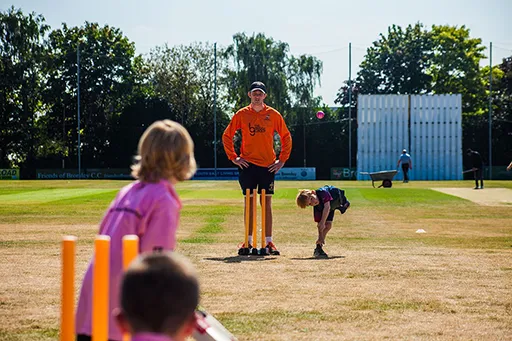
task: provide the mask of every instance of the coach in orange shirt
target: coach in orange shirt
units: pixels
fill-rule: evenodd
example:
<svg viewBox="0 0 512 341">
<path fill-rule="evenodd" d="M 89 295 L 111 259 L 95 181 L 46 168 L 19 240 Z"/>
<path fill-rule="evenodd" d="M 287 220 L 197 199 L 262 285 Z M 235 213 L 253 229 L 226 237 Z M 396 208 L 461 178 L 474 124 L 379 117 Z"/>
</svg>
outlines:
<svg viewBox="0 0 512 341">
<path fill-rule="evenodd" d="M 290 133 L 281 114 L 273 108 L 268 106 L 264 103 L 267 93 L 265 85 L 261 82 L 252 82 L 248 95 L 252 103 L 236 112 L 223 134 L 223 145 L 228 158 L 239 167 L 239 182 L 244 195 L 246 189 L 257 189 L 259 194 L 263 188 L 266 192 L 266 213 L 265 222 L 266 228 L 265 232 L 267 247 L 271 254 L 280 255 L 272 239 L 272 196 L 274 192 L 274 181 L 275 175 L 284 165 L 291 153 L 292 141 Z M 233 138 L 237 130 L 241 130 L 242 142 L 239 155 L 235 153 Z M 281 139 L 281 152 L 278 160 L 274 150 L 274 132 L 278 133 Z M 257 245 L 257 241 L 252 239 L 253 223 L 251 218 L 249 228 L 249 246 L 243 245 L 242 248 L 250 248 Z M 250 200 L 251 209 L 252 213 L 252 200 L 245 198 L 245 200 Z"/>
</svg>

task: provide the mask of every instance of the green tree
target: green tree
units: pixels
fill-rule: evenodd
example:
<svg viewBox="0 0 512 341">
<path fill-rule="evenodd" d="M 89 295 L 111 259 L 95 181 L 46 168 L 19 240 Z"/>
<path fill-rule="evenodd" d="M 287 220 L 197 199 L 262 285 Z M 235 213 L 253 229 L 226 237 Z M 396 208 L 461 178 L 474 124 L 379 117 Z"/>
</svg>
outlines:
<svg viewBox="0 0 512 341">
<path fill-rule="evenodd" d="M 224 55 L 228 62 L 227 68 L 224 72 L 225 76 L 223 80 L 227 86 L 228 89 L 226 98 L 233 111 L 247 105 L 249 101 L 247 95 L 249 85 L 253 82 L 258 80 L 264 82 L 268 88 L 267 102 L 274 107 L 283 113 L 287 112 L 291 107 L 291 101 L 289 89 L 287 69 L 289 68 L 289 47 L 287 43 L 276 41 L 272 38 L 268 38 L 263 34 L 248 36 L 244 33 L 238 33 L 233 36 L 233 44 L 227 47 Z"/>
<path fill-rule="evenodd" d="M 225 76 L 223 80 L 228 87 L 227 100 L 235 110 L 246 105 L 249 101 L 247 97 L 248 87 L 253 81 L 259 80 L 266 84 L 268 91 L 267 102 L 285 114 L 293 107 L 300 107 L 307 106 L 312 107 L 320 105 L 321 98 L 315 98 L 313 93 L 316 85 L 320 84 L 320 78 L 322 71 L 322 62 L 313 56 L 301 55 L 296 57 L 290 54 L 288 44 L 268 37 L 261 33 L 249 36 L 244 33 L 238 33 L 233 36 L 233 44 L 227 47 L 224 55 L 227 60 L 227 67 L 224 71 Z"/>
<path fill-rule="evenodd" d="M 471 38 L 469 30 L 464 26 L 438 26 L 434 25 L 430 31 L 424 29 L 422 24 L 418 23 L 413 26 L 409 25 L 404 31 L 400 26 L 394 25 L 388 28 L 387 35 L 381 34 L 379 40 L 374 42 L 367 51 L 355 81 L 356 88 L 353 105 L 357 106 L 357 93 L 372 94 L 418 94 L 427 93 L 431 94 L 460 93 L 463 99 L 463 113 L 482 113 L 485 106 L 485 92 L 479 66 L 481 59 L 485 57 L 482 52 L 485 48 L 481 44 L 481 39 Z M 340 88 L 336 103 L 348 103 L 346 84 Z"/>
<path fill-rule="evenodd" d="M 125 168 L 133 162 L 133 156 L 137 154 L 138 141 L 145 130 L 155 121 L 175 117 L 171 107 L 165 100 L 158 97 L 151 79 L 151 69 L 149 61 L 140 55 L 133 59 L 131 76 L 129 81 L 132 87 L 132 92 L 126 94 L 127 101 L 119 116 L 113 117 L 112 130 L 110 134 L 110 143 L 107 156 L 109 167 Z"/>
<path fill-rule="evenodd" d="M 359 93 L 368 94 L 413 94 L 430 93 L 432 76 L 428 74 L 431 60 L 432 48 L 432 41 L 428 32 L 421 23 L 417 23 L 413 26 L 409 24 L 404 30 L 400 26 L 394 25 L 388 28 L 387 34 L 380 34 L 380 39 L 374 42 L 367 52 L 360 66 L 360 70 L 355 78 L 351 83 L 351 117 L 357 117 L 357 101 Z M 349 83 L 346 79 L 338 91 L 335 102 L 341 106 L 339 113 L 339 119 L 343 120 L 348 119 L 349 91 Z M 357 124 L 352 124 L 352 137 L 356 137 Z M 348 145 L 348 140 L 343 142 Z M 342 130 L 347 130 L 348 126 Z"/>
<path fill-rule="evenodd" d="M 19 9 L 12 7 L 5 12 L 0 12 L 0 167 L 22 166 L 33 168 L 35 158 L 37 139 L 37 130 L 36 123 L 38 115 L 42 109 L 40 90 L 40 86 L 42 78 L 41 67 L 44 50 L 43 41 L 45 33 L 49 28 L 45 23 L 44 17 L 35 13 L 25 14 Z"/>
<path fill-rule="evenodd" d="M 404 30 L 399 26 L 394 25 L 388 28 L 387 35 L 380 34 L 380 39 L 374 42 L 372 46 L 368 49 L 360 68 L 356 81 L 359 85 L 360 92 L 370 94 L 415 94 L 428 92 L 430 88 L 431 76 L 426 72 L 430 65 L 431 45 L 431 40 L 428 33 L 419 22 L 413 26 L 409 25 Z M 342 103 L 343 99 L 338 98 L 336 103 Z"/>
<path fill-rule="evenodd" d="M 288 60 L 288 75 L 289 89 L 291 93 L 292 103 L 292 107 L 299 108 L 308 112 L 312 112 L 314 107 L 321 107 L 321 97 L 314 97 L 314 90 L 317 85 L 320 85 L 320 79 L 323 68 L 322 62 L 313 56 L 302 55 L 298 57 L 290 56 Z M 308 115 L 308 117 L 313 117 L 313 115 Z"/>
<path fill-rule="evenodd" d="M 503 59 L 502 63 L 497 66 L 493 67 L 493 86 L 492 84 L 493 91 L 492 95 L 493 103 L 493 110 L 495 113 L 495 118 L 501 120 L 512 123 L 512 56 Z M 489 67 L 486 67 L 483 71 L 483 77 L 485 80 L 489 80 Z M 488 81 L 485 87 L 488 88 Z"/>
<path fill-rule="evenodd" d="M 509 163 L 512 159 L 512 56 L 503 59 L 501 64 L 493 66 L 492 73 L 492 91 L 491 95 L 492 111 L 492 139 L 493 165 L 504 165 Z M 480 139 L 480 141 L 488 141 L 488 97 L 487 98 L 485 113 L 482 118 L 483 128 L 481 131 L 477 130 L 473 131 L 472 139 Z M 489 96 L 489 66 L 482 68 L 482 78 L 486 92 L 486 96 Z"/>
<path fill-rule="evenodd" d="M 462 97 L 463 113 L 483 113 L 485 106 L 485 89 L 479 66 L 481 59 L 485 58 L 483 52 L 485 49 L 480 38 L 472 38 L 470 35 L 470 30 L 463 25 L 462 27 L 443 25 L 439 26 L 433 25 L 429 35 L 432 43 L 431 61 L 427 73 L 432 78 L 431 87 L 433 93 L 440 94 L 461 93 Z"/>
<path fill-rule="evenodd" d="M 66 24 L 50 33 L 48 42 L 49 50 L 47 62 L 47 79 L 45 97 L 47 105 L 47 124 L 49 135 L 56 141 L 64 141 L 71 157 L 70 163 L 76 162 L 77 130 L 77 54 L 79 49 L 80 73 L 80 108 L 81 148 L 84 167 L 96 167 L 108 165 L 107 157 L 113 125 L 130 98 L 134 87 L 133 67 L 135 47 L 122 33 L 119 29 L 108 26 L 101 27 L 96 23 L 86 22 L 84 26 L 69 28 Z"/>
<path fill-rule="evenodd" d="M 165 100 L 170 106 L 174 115 L 173 119 L 184 125 L 189 131 L 196 145 L 196 158 L 200 167 L 212 167 L 214 162 L 214 141 L 219 142 L 223 127 L 225 127 L 229 119 L 226 113 L 226 106 L 219 95 L 216 104 L 218 136 L 214 137 L 214 86 L 215 80 L 214 65 L 215 61 L 214 46 L 210 44 L 195 43 L 188 46 L 183 45 L 172 47 L 166 45 L 150 50 L 149 64 L 152 82 L 157 96 Z M 223 52 L 220 48 L 217 60 L 217 70 L 223 70 L 225 61 L 222 57 Z M 217 92 L 221 94 L 226 92 L 225 86 L 219 82 Z M 217 148 L 219 154 L 222 148 Z"/>
<path fill-rule="evenodd" d="M 480 39 L 472 38 L 468 29 L 464 26 L 459 27 L 446 25 L 440 26 L 433 25 L 431 30 L 426 30 L 420 22 L 404 29 L 395 25 L 388 28 L 387 34 L 380 34 L 380 38 L 368 49 L 356 78 L 352 85 L 352 103 L 353 113 L 357 112 L 357 100 L 358 94 L 429 94 L 461 93 L 462 97 L 463 115 L 463 144 L 467 146 L 474 146 L 474 139 L 479 139 L 484 128 L 485 118 L 480 115 L 486 112 L 486 103 L 485 78 L 480 69 L 479 64 L 484 55 Z M 344 81 L 338 92 L 335 102 L 342 105 L 342 118 L 348 105 L 348 82 Z"/>
</svg>

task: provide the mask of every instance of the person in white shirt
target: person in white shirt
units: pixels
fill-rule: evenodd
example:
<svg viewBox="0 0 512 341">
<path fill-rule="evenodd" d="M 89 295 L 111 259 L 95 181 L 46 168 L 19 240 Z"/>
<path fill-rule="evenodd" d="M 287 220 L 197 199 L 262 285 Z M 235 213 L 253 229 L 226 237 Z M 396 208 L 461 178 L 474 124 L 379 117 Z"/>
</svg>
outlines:
<svg viewBox="0 0 512 341">
<path fill-rule="evenodd" d="M 397 164 L 397 168 L 399 167 L 400 163 L 402 164 L 403 176 L 403 182 L 406 183 L 409 181 L 408 171 L 411 169 L 412 171 L 412 160 L 406 149 L 403 149 L 402 153 L 399 157 Z"/>
</svg>

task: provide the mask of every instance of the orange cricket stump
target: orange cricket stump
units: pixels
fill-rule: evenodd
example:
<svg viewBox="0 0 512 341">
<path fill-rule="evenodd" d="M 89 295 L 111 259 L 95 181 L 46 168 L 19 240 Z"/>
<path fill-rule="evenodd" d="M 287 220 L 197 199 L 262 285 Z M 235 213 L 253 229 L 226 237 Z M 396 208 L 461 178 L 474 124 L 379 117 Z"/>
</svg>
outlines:
<svg viewBox="0 0 512 341">
<path fill-rule="evenodd" d="M 246 189 L 245 196 L 245 209 L 244 220 L 245 228 L 244 243 L 243 247 L 238 250 L 238 255 L 249 255 L 250 250 L 249 247 L 249 243 L 248 239 L 249 235 L 249 230 L 250 208 L 250 189 Z"/>
<path fill-rule="evenodd" d="M 245 237 L 244 246 L 238 250 L 238 255 L 269 255 L 269 252 L 266 247 L 266 192 L 263 188 L 261 191 L 260 197 L 262 209 L 261 216 L 261 248 L 258 249 L 257 205 L 257 188 L 253 189 L 246 189 L 245 196 L 245 212 L 244 216 L 245 230 Z M 252 245 L 249 244 L 249 235 L 253 236 Z"/>
<path fill-rule="evenodd" d="M 266 195 L 266 190 L 262 189 L 260 194 L 261 202 L 261 246 L 259 254 L 262 255 L 267 255 L 269 254 L 267 249 L 266 248 Z"/>
<path fill-rule="evenodd" d="M 110 252 L 110 237 L 105 235 L 97 235 L 94 243 L 95 249 L 93 272 L 93 291 L 92 289 L 93 298 L 92 307 L 93 305 L 92 318 L 92 341 L 108 341 L 108 324 L 110 312 L 109 311 L 109 274 Z"/>
<path fill-rule="evenodd" d="M 139 252 L 139 239 L 137 235 L 125 235 L 122 240 L 123 244 L 123 269 L 126 270 L 130 264 L 137 256 Z"/>
<path fill-rule="evenodd" d="M 257 242 L 258 244 L 257 233 L 257 189 L 253 189 L 252 204 L 252 229 L 253 243 L 253 247 L 251 251 L 252 255 L 258 255 Z"/>
<path fill-rule="evenodd" d="M 131 262 L 136 258 L 139 252 L 139 239 L 137 235 L 125 235 L 122 240 L 123 246 L 123 269 L 126 271 Z M 126 333 L 123 336 L 123 341 L 131 341 L 131 335 Z"/>
<path fill-rule="evenodd" d="M 62 252 L 61 256 L 62 260 L 61 289 L 61 310 L 60 333 L 60 341 L 75 341 L 75 318 L 74 314 L 75 288 L 74 282 L 75 270 L 75 259 L 76 243 L 77 237 L 73 236 L 64 236 L 62 240 Z"/>
<path fill-rule="evenodd" d="M 250 225 L 251 209 L 250 211 L 251 203 L 251 191 L 250 189 L 246 189 L 246 203 L 245 201 L 246 206 L 245 225 L 246 223 L 245 229 L 246 227 L 245 242 L 245 248 L 249 249 L 249 241 Z"/>
</svg>

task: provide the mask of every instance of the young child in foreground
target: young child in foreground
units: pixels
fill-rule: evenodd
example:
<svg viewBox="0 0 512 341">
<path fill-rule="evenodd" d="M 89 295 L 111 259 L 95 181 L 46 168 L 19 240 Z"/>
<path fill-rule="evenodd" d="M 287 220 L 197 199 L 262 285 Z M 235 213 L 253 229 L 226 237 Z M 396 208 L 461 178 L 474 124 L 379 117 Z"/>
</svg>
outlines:
<svg viewBox="0 0 512 341">
<path fill-rule="evenodd" d="M 317 224 L 318 230 L 318 238 L 316 242 L 316 247 L 314 251 L 314 257 L 328 257 L 327 253 L 323 250 L 323 247 L 327 233 L 331 230 L 335 210 L 339 210 L 343 215 L 350 206 L 350 202 L 346 198 L 344 190 L 331 186 L 327 185 L 316 190 L 310 190 L 304 189 L 300 190 L 296 198 L 297 205 L 301 208 L 305 208 L 308 206 L 313 206 L 313 212 L 314 220 Z"/>
<path fill-rule="evenodd" d="M 193 151 L 194 145 L 190 135 L 184 127 L 174 121 L 164 120 L 153 123 L 143 134 L 139 142 L 137 159 L 138 163 L 132 166 L 132 174 L 137 180 L 121 189 L 107 211 L 100 225 L 99 234 L 111 236 L 110 255 L 109 306 L 111 311 L 119 306 L 119 286 L 123 272 L 122 237 L 133 234 L 139 237 L 139 252 L 158 250 L 174 250 L 176 246 L 176 233 L 178 226 L 181 203 L 174 186 L 178 182 L 191 178 L 197 169 Z M 77 341 L 90 341 L 92 332 L 92 287 L 94 255 L 83 279 L 76 314 L 76 327 Z M 113 341 L 123 341 L 122 333 L 109 315 L 109 325 L 108 340 Z"/>
<path fill-rule="evenodd" d="M 120 307 L 115 310 L 114 314 L 121 330 L 131 334 L 131 341 L 184 341 L 195 331 L 196 321 L 195 310 L 199 302 L 200 292 L 198 279 L 195 269 L 187 259 L 173 252 L 155 252 L 142 254 L 131 263 L 127 271 L 123 276 L 120 287 Z"/>
</svg>

